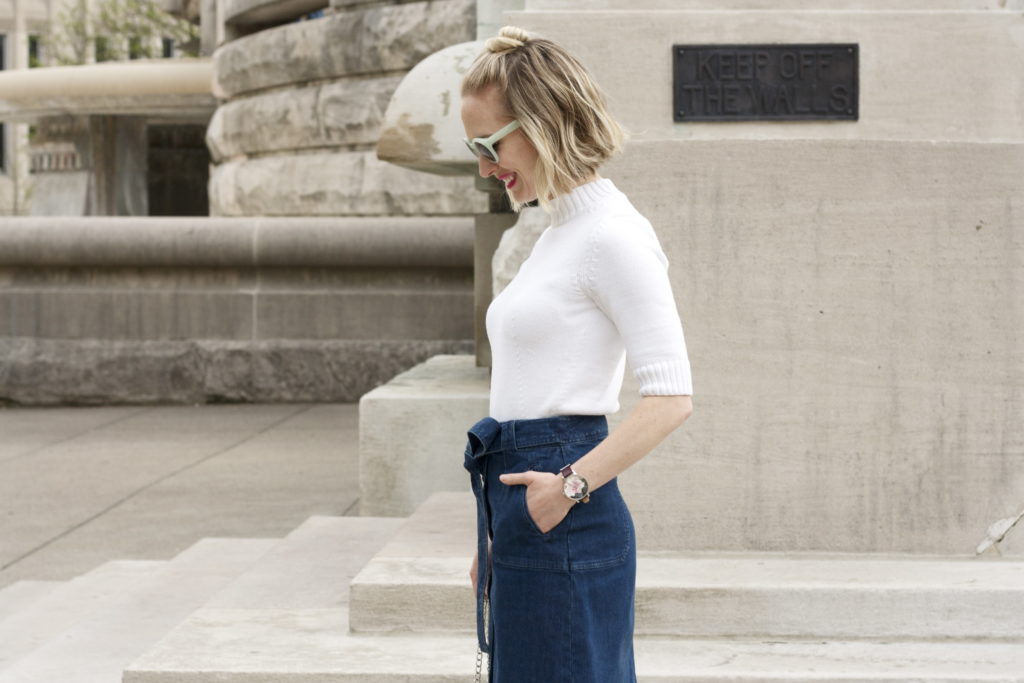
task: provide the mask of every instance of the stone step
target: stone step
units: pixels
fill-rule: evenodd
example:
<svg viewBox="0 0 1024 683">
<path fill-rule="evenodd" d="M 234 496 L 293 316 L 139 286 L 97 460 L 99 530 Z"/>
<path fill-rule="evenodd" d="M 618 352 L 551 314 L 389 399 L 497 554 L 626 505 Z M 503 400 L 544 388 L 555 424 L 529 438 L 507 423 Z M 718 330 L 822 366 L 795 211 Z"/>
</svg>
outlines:
<svg viewBox="0 0 1024 683">
<path fill-rule="evenodd" d="M 936 140 L 1020 140 L 1024 135 L 1024 118 L 1019 107 L 1019 90 L 1005 86 L 1024 70 L 1024 35 L 1017 10 L 887 10 L 799 8 L 737 11 L 720 7 L 691 10 L 675 7 L 654 10 L 570 9 L 506 12 L 506 21 L 555 40 L 566 46 L 590 69 L 608 93 L 613 111 L 637 139 L 804 138 L 836 138 Z M 858 122 L 816 122 L 787 125 L 759 122 L 678 124 L 673 121 L 671 46 L 746 43 L 858 43 L 860 108 Z M 941 77 L 936 77 L 936 64 L 942 64 Z M 634 41 L 623 36 L 644 36 Z"/>
<path fill-rule="evenodd" d="M 134 663 L 124 676 L 124 683 L 244 683 L 329 681 L 335 683 L 468 683 L 473 680 L 475 639 L 468 635 L 354 635 L 346 632 L 344 610 L 241 610 L 205 609 L 191 623 L 189 631 L 177 630 L 161 644 L 161 649 Z M 826 683 L 860 681 L 916 681 L 932 683 L 1004 682 L 1024 681 L 1024 648 L 1018 643 L 772 641 L 644 638 L 634 641 L 639 683 L 686 683 L 704 681 L 780 683 L 784 681 Z"/>
<path fill-rule="evenodd" d="M 312 516 L 263 558 L 209 601 L 204 607 L 241 609 L 248 608 L 271 609 L 327 609 L 348 605 L 350 581 L 373 555 L 400 526 L 403 520 L 394 518 Z"/>
<path fill-rule="evenodd" d="M 359 403 L 359 453 L 360 511 L 362 515 L 405 516 L 412 515 L 433 491 L 467 491 L 469 481 L 462 458 L 468 428 L 489 412 L 489 370 L 477 366 L 473 355 L 436 355 L 362 396 Z"/>
<path fill-rule="evenodd" d="M 237 579 L 190 616 L 126 669 L 124 680 L 152 680 L 154 670 L 205 673 L 211 657 L 225 657 L 232 663 L 223 670 L 260 672 L 270 659 L 298 671 L 326 660 L 303 660 L 312 646 L 334 653 L 336 635 L 347 635 L 348 586 L 351 579 L 401 525 L 402 519 L 359 517 L 312 517 Z"/>
<path fill-rule="evenodd" d="M 123 595 L 149 583 L 154 575 L 165 563 L 160 561 L 111 561 L 98 567 L 57 587 L 47 595 L 0 621 L 0 672 L 42 644 L 119 601 Z"/>
<path fill-rule="evenodd" d="M 111 593 L 103 603 L 73 623 L 50 631 L 48 639 L 0 671 L 1 683 L 118 683 L 126 665 L 268 551 L 279 539 L 203 539 L 171 560 L 156 567 L 147 567 L 143 575 L 104 584 Z M 51 618 L 65 621 L 62 603 L 51 604 Z M 1 647 L 7 647 L 4 636 L 0 635 Z"/>
<path fill-rule="evenodd" d="M 635 626 L 638 634 L 709 638 L 718 637 L 856 639 L 862 638 L 961 639 L 1024 639 L 1024 562 L 951 558 L 840 554 L 705 553 L 667 553 L 639 554 Z M 469 494 L 438 493 L 431 497 L 352 581 L 350 625 L 354 632 L 424 631 L 472 631 L 474 609 L 467 569 L 473 550 L 474 522 L 473 500 Z"/>
<path fill-rule="evenodd" d="M 6 618 L 18 612 L 40 599 L 48 595 L 65 582 L 53 581 L 22 580 L 13 583 L 0 590 L 0 623 Z"/>
</svg>

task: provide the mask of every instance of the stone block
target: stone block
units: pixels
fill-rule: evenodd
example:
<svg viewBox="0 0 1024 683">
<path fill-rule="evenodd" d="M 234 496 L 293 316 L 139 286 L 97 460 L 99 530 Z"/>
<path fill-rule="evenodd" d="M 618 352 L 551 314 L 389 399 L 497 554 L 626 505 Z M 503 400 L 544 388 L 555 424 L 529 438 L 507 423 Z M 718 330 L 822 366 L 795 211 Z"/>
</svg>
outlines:
<svg viewBox="0 0 1024 683">
<path fill-rule="evenodd" d="M 207 143 L 216 162 L 242 155 L 262 152 L 348 145 L 366 145 L 376 142 L 385 110 L 392 94 L 400 81 L 400 77 L 386 76 L 377 78 L 349 79 L 323 84 L 270 91 L 231 101 L 220 107 L 214 115 L 207 132 Z"/>
<path fill-rule="evenodd" d="M 0 302 L 0 337 L 33 337 L 42 339 L 143 340 L 183 340 L 197 338 L 232 339 L 240 340 L 253 338 L 253 297 L 250 293 L 225 291 L 196 292 L 169 290 L 126 289 L 119 291 L 91 291 L 87 289 L 34 288 L 3 291 Z"/>
<path fill-rule="evenodd" d="M 667 254 L 695 377 L 695 414 L 681 430 L 622 477 L 623 487 L 649 549 L 892 552 L 972 554 L 991 523 L 1020 508 L 1024 481 L 1024 387 L 1024 351 L 1019 332 L 1024 311 L 1016 284 L 1023 274 L 1024 146 L 1018 143 L 964 143 L 857 141 L 718 141 L 632 142 L 629 152 L 605 171 L 653 223 Z"/>
<path fill-rule="evenodd" d="M 509 22 L 554 39 L 569 48 L 592 72 L 608 93 L 612 111 L 638 139 L 757 139 L 772 138 L 809 139 L 1024 140 L 1024 113 L 1019 74 L 1024 73 L 1024 31 L 1018 11 L 868 11 L 803 9 L 760 11 L 717 10 L 718 3 L 707 2 L 705 10 L 593 11 L 560 10 L 513 12 L 507 15 Z M 742 43 L 805 43 L 812 42 L 859 43 L 860 121 L 683 123 L 673 123 L 671 46 L 679 44 Z M 805 7 L 810 3 L 799 0 L 787 4 Z"/>
<path fill-rule="evenodd" d="M 0 352 L 6 361 L 0 368 L 0 404 L 46 405 L 63 404 L 77 405 L 232 402 L 351 402 L 415 364 L 438 354 L 471 352 L 472 341 L 407 340 L 403 341 L 281 341 L 252 343 L 224 341 L 95 341 L 0 338 Z"/>
<path fill-rule="evenodd" d="M 471 0 L 434 0 L 430 2 L 415 2 L 366 8 L 332 14 L 316 20 L 293 23 L 258 32 L 231 42 L 215 52 L 215 80 L 223 97 L 232 97 L 242 93 L 278 86 L 351 75 L 406 70 L 427 56 L 448 45 L 475 38 L 475 3 Z"/>
<path fill-rule="evenodd" d="M 378 160 L 369 152 L 278 155 L 228 162 L 215 167 L 210 179 L 210 205 L 214 215 L 231 216 L 337 215 L 356 214 L 367 215 L 471 214 L 487 211 L 487 196 L 474 190 L 472 178 L 438 177 L 404 169 Z"/>
<path fill-rule="evenodd" d="M 489 369 L 476 367 L 473 355 L 460 356 L 438 356 L 398 376 L 360 399 L 360 511 L 363 516 L 408 516 L 435 491 L 466 491 L 468 476 L 463 467 L 466 431 L 489 412 Z"/>
</svg>

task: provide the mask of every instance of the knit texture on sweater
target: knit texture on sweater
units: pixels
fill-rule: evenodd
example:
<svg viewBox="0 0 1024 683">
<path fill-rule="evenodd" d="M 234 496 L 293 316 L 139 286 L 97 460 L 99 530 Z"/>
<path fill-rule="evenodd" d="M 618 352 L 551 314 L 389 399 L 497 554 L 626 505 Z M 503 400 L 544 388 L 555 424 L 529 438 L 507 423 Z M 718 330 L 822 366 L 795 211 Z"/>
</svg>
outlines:
<svg viewBox="0 0 1024 683">
<path fill-rule="evenodd" d="M 667 273 L 668 264 L 653 228 L 609 179 L 598 179 L 553 200 L 550 224 L 510 284 L 496 297 L 487 311 L 487 328 L 492 350 L 491 416 L 500 421 L 566 415 L 606 415 L 616 412 L 627 358 L 640 384 L 640 395 L 692 395 L 691 373 L 681 324 Z"/>
</svg>

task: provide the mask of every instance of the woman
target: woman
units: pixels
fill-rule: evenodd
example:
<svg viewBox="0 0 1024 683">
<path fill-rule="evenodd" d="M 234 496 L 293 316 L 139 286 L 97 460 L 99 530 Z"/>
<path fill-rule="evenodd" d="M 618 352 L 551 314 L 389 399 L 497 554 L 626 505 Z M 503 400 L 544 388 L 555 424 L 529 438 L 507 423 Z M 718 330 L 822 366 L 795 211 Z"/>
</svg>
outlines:
<svg viewBox="0 0 1024 683">
<path fill-rule="evenodd" d="M 620 148 L 623 132 L 607 112 L 602 93 L 581 64 L 559 46 L 510 26 L 491 39 L 463 79 L 461 114 L 471 150 L 479 157 L 479 175 L 502 181 L 515 209 L 537 199 L 552 219 L 513 281 L 492 302 L 486 318 L 492 353 L 491 415 L 471 427 L 465 460 L 478 501 L 478 553 L 471 570 L 478 601 L 478 636 L 482 651 L 489 651 L 492 683 L 632 683 L 635 679 L 632 644 L 636 549 L 631 518 L 617 488 L 616 476 L 648 453 L 691 414 L 691 378 L 683 334 L 666 271 L 667 262 L 651 226 L 597 168 Z M 605 415 L 617 412 L 626 356 L 640 384 L 641 400 L 610 436 Z M 486 595 L 491 600 L 489 617 L 483 616 Z"/>
</svg>

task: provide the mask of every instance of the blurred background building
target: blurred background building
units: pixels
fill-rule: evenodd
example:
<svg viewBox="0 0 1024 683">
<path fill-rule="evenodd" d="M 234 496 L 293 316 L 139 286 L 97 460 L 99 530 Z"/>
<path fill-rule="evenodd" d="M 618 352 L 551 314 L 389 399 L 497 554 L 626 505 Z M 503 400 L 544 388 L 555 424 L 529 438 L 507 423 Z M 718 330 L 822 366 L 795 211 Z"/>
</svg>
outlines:
<svg viewBox="0 0 1024 683">
<path fill-rule="evenodd" d="M 695 376 L 695 415 L 619 482 L 634 512 L 642 561 L 637 623 L 644 680 L 800 680 L 894 680 L 1020 680 L 1024 605 L 1021 577 L 1024 450 L 1024 0 L 206 0 L 161 4 L 155 33 L 101 19 L 102 3 L 14 2 L 0 4 L 0 120 L 4 121 L 0 236 L 0 402 L 20 405 L 359 401 L 359 491 L 363 516 L 413 516 L 383 550 L 364 541 L 349 605 L 307 621 L 322 594 L 274 612 L 255 636 L 252 613 L 201 610 L 130 669 L 124 680 L 216 680 L 237 666 L 240 680 L 286 680 L 290 663 L 276 653 L 331 643 L 302 661 L 313 678 L 381 673 L 378 680 L 469 680 L 473 607 L 465 574 L 472 520 L 461 456 L 466 428 L 487 413 L 489 356 L 482 321 L 488 302 L 518 269 L 547 218 L 537 208 L 511 215 L 498 187 L 478 180 L 461 138 L 457 83 L 485 39 L 507 22 L 555 39 L 581 58 L 608 92 L 611 108 L 632 134 L 625 152 L 603 170 L 653 224 L 667 254 Z M 840 44 L 856 57 L 858 107 L 842 120 L 692 121 L 674 104 L 673 57 L 694 47 Z M 80 8 L 86 18 L 79 43 L 57 30 L 60 15 Z M 711 69 L 722 103 L 737 72 Z M 627 377 L 619 417 L 636 401 L 636 383 Z M 78 65 L 59 66 L 56 55 L 74 47 Z"/>
</svg>

